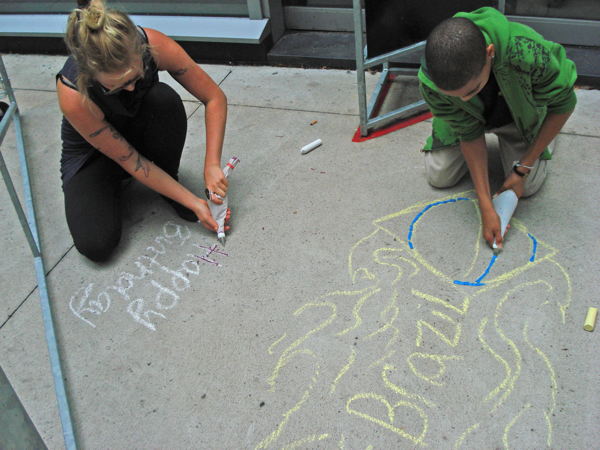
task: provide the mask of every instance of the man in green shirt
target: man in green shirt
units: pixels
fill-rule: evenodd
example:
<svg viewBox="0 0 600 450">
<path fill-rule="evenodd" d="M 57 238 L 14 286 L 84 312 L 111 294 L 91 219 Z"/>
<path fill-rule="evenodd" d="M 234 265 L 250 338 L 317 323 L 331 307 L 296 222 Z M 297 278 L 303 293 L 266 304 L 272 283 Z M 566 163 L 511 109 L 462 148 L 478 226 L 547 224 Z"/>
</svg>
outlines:
<svg viewBox="0 0 600 450">
<path fill-rule="evenodd" d="M 546 175 L 546 164 L 553 154 L 548 147 L 564 125 L 577 104 L 573 86 L 577 76 L 574 63 L 566 57 L 564 48 L 560 45 L 546 40 L 531 28 L 509 20 L 494 8 L 484 7 L 470 13 L 459 13 L 443 22 L 432 31 L 427 40 L 424 63 L 419 72 L 420 90 L 434 116 L 432 134 L 424 147 L 426 175 L 429 183 L 436 187 L 449 187 L 455 184 L 469 171 L 474 184 L 480 206 L 484 238 L 491 245 L 494 239 L 500 248 L 502 241 L 499 218 L 493 207 L 491 190 L 489 181 L 485 132 L 495 133 L 498 137 L 505 180 L 498 192 L 513 188 L 518 197 L 533 195 L 541 187 Z"/>
</svg>

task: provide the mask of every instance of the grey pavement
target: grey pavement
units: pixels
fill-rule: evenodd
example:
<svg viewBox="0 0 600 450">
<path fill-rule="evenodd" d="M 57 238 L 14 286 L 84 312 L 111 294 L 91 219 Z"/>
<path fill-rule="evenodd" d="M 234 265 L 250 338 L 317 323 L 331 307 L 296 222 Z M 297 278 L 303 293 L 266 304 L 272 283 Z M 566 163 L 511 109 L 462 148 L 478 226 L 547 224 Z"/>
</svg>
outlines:
<svg viewBox="0 0 600 450">
<path fill-rule="evenodd" d="M 579 106 L 559 137 L 547 182 L 535 197 L 520 201 L 502 254 L 495 260 L 481 238 L 478 212 L 469 178 L 448 190 L 432 189 L 424 179 L 420 147 L 431 129 L 428 121 L 358 144 L 350 141 L 358 125 L 355 72 L 342 70 L 309 70 L 275 67 L 203 66 L 227 94 L 230 105 L 223 160 L 235 155 L 242 160 L 230 179 L 229 203 L 233 212 L 232 229 L 224 248 L 202 227 L 180 220 L 157 195 L 135 182 L 126 187 L 123 202 L 125 220 L 121 245 L 110 263 L 94 265 L 74 249 L 65 221 L 59 174 L 60 120 L 53 79 L 64 57 L 4 55 L 21 112 L 50 294 L 77 441 L 82 449 L 195 448 L 217 449 L 322 448 L 332 449 L 449 448 L 591 449 L 600 443 L 600 331 L 584 332 L 583 323 L 588 306 L 600 306 L 598 244 L 600 169 L 600 91 L 577 90 Z M 0 365 L 49 449 L 64 448 L 31 255 L 5 189 L 0 189 L 0 284 Z M 182 183 L 201 194 L 204 139 L 203 106 L 180 89 L 190 118 L 181 174 Z M 20 183 L 13 130 L 9 132 L 1 148 L 16 183 Z M 305 156 L 298 149 L 319 137 L 324 144 Z M 402 90 L 414 96 L 414 84 L 404 82 Z M 495 188 L 502 182 L 497 170 L 493 169 Z M 377 77 L 368 75 L 371 90 Z M 490 164 L 499 163 L 493 150 Z"/>
</svg>

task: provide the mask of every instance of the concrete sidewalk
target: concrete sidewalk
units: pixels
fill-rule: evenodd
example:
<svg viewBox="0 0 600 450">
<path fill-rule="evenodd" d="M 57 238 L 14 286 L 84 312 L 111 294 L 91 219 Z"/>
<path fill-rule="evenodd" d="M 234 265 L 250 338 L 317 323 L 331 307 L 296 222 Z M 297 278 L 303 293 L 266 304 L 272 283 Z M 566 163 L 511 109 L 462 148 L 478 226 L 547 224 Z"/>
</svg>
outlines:
<svg viewBox="0 0 600 450">
<path fill-rule="evenodd" d="M 426 121 L 360 144 L 350 142 L 358 125 L 355 72 L 274 67 L 204 66 L 227 94 L 230 105 L 223 160 L 235 155 L 242 161 L 230 179 L 231 232 L 224 248 L 205 229 L 180 220 L 156 194 L 133 182 L 124 193 L 125 224 L 119 250 L 109 264 L 91 264 L 76 252 L 66 226 L 59 174 L 60 116 L 54 91 L 54 75 L 62 65 L 64 57 L 4 55 L 21 111 L 50 294 L 78 444 L 83 448 L 192 448 L 225 449 L 286 448 L 532 448 L 596 449 L 600 440 L 600 331 L 586 332 L 581 328 L 588 306 L 600 306 L 597 191 L 600 187 L 600 92 L 578 90 L 579 107 L 559 137 L 548 180 L 536 197 L 520 201 L 503 253 L 495 261 L 479 234 L 479 217 L 470 179 L 449 190 L 435 190 L 425 182 L 420 146 L 431 131 Z M 64 448 L 30 251 L 5 189 L 0 189 L 1 300 L 0 305 L 0 364 L 48 448 Z M 181 179 L 193 191 L 201 194 L 204 139 L 203 107 L 180 88 L 190 118 Z M 17 185 L 19 181 L 14 133 L 9 131 L 1 149 Z M 324 145 L 302 156 L 299 148 L 320 137 Z M 499 171 L 493 171 L 496 188 L 501 182 Z M 377 77 L 369 76 L 370 89 Z"/>
</svg>

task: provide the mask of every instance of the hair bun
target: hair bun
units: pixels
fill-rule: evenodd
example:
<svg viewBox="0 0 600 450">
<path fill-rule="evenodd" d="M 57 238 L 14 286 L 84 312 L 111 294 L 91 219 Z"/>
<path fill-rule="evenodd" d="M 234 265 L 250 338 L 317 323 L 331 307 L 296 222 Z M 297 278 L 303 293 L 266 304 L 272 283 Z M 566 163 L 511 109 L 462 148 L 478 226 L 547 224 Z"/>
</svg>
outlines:
<svg viewBox="0 0 600 450">
<path fill-rule="evenodd" d="M 82 10 L 83 16 L 83 22 L 89 29 L 93 30 L 97 30 L 103 27 L 105 20 L 105 12 L 103 3 L 98 1 L 88 0 L 86 1 L 80 0 L 88 5 Z"/>
</svg>

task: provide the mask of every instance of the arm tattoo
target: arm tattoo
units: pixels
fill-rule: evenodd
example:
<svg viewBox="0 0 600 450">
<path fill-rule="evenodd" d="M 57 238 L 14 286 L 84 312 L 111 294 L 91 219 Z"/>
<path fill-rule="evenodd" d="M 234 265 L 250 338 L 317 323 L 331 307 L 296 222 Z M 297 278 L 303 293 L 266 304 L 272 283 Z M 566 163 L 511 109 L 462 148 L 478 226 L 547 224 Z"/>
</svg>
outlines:
<svg viewBox="0 0 600 450">
<path fill-rule="evenodd" d="M 111 132 L 112 136 L 115 140 L 127 142 L 126 141 L 124 138 L 112 125 L 109 124 L 88 135 L 92 138 L 96 137 L 103 133 L 107 128 Z M 127 153 L 118 157 L 118 160 L 123 162 L 128 160 L 135 154 L 135 149 L 128 142 L 127 145 Z M 100 147 L 96 147 L 97 148 L 100 152 Z M 136 170 L 140 167 L 136 166 Z"/>
<path fill-rule="evenodd" d="M 143 158 L 141 154 L 138 153 L 138 157 L 136 162 L 136 166 L 134 170 L 136 172 L 140 169 L 142 169 L 146 178 L 149 176 L 150 168 L 147 161 Z"/>
<path fill-rule="evenodd" d="M 111 126 L 109 125 L 107 125 L 90 134 L 89 137 L 91 138 L 96 137 L 102 133 L 105 130 Z"/>
<path fill-rule="evenodd" d="M 189 70 L 186 68 L 182 68 L 175 71 L 171 72 L 171 75 L 175 77 L 178 77 L 183 75 Z"/>
<path fill-rule="evenodd" d="M 112 134 L 112 137 L 116 140 L 120 140 L 124 141 L 125 140 L 118 130 L 111 125 L 108 126 Z"/>
<path fill-rule="evenodd" d="M 128 153 L 119 157 L 118 159 L 123 162 L 128 160 L 132 157 L 135 152 L 135 150 L 132 146 L 128 144 Z"/>
</svg>

